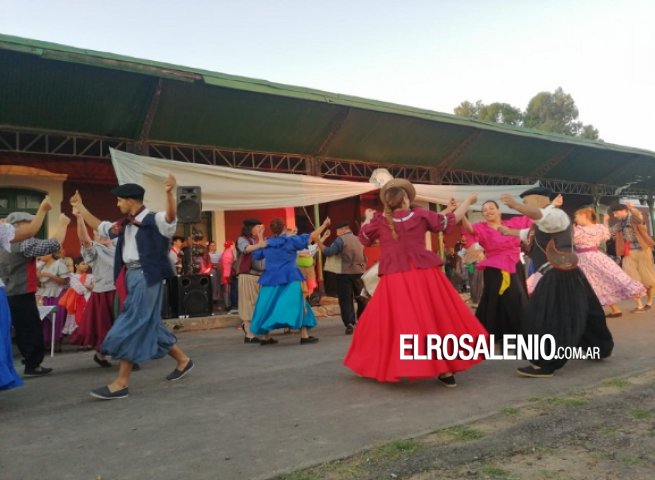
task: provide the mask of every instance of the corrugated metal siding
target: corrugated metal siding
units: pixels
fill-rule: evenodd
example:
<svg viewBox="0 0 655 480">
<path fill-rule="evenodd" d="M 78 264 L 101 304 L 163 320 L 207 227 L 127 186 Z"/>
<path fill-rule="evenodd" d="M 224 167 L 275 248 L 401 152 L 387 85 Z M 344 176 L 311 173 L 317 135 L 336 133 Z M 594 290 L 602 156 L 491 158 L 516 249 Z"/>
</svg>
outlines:
<svg viewBox="0 0 655 480">
<path fill-rule="evenodd" d="M 189 84 L 167 80 L 164 85 L 156 117 L 151 130 L 150 138 L 154 140 L 202 145 L 214 145 L 229 148 L 288 153 L 314 154 L 327 136 L 333 120 L 339 113 L 340 107 L 332 105 L 227 89 L 199 84 Z"/>
<path fill-rule="evenodd" d="M 3 51 L 0 56 L 0 124 L 25 128 L 84 133 L 123 138 L 136 138 L 140 131 L 157 79 L 131 73 L 63 62 L 43 60 L 36 56 Z"/>
</svg>

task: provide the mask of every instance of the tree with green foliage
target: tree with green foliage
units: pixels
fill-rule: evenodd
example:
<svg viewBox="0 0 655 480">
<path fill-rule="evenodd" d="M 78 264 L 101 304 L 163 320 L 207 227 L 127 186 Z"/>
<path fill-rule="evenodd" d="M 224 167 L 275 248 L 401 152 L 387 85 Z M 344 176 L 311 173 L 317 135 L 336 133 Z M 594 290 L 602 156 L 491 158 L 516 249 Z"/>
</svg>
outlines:
<svg viewBox="0 0 655 480">
<path fill-rule="evenodd" d="M 579 113 L 572 96 L 564 92 L 560 86 L 553 92 L 540 92 L 531 99 L 525 112 L 506 103 L 495 102 L 488 105 L 483 104 L 481 99 L 474 103 L 465 100 L 453 110 L 456 115 L 515 126 L 521 126 L 538 130 L 591 139 L 598 139 L 599 131 L 591 125 L 585 125 L 577 120 Z"/>
</svg>

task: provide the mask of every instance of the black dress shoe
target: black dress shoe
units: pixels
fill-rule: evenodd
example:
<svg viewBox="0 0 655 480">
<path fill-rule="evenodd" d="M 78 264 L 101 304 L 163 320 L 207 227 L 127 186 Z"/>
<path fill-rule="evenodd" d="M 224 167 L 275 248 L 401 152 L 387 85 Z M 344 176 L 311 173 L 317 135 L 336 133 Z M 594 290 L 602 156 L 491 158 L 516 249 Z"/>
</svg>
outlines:
<svg viewBox="0 0 655 480">
<path fill-rule="evenodd" d="M 345 333 L 346 335 L 350 335 L 353 334 L 354 329 L 353 325 L 350 324 L 346 326 Z"/>
<path fill-rule="evenodd" d="M 50 374 L 53 370 L 52 368 L 48 368 L 41 366 L 35 368 L 31 368 L 25 367 L 24 372 L 24 377 L 39 377 L 44 376 Z"/>
<path fill-rule="evenodd" d="M 261 343 L 262 341 L 260 338 L 256 337 L 248 338 L 250 337 L 244 337 L 244 343 L 249 344 L 254 344 Z"/>
<path fill-rule="evenodd" d="M 278 342 L 279 341 L 273 338 L 268 338 L 270 339 L 266 339 L 260 340 L 260 345 L 264 345 L 277 344 Z"/>
<path fill-rule="evenodd" d="M 551 370 L 541 368 L 537 369 L 530 366 L 518 368 L 516 373 L 521 376 L 532 378 L 548 378 L 553 376 L 553 371 Z"/>
<path fill-rule="evenodd" d="M 108 361 L 105 359 L 101 359 L 96 355 L 94 355 L 93 359 L 95 363 L 99 365 L 100 367 L 107 368 L 112 366 L 112 364 Z"/>
<path fill-rule="evenodd" d="M 451 375 L 447 376 L 440 376 L 438 377 L 438 381 L 443 385 L 449 388 L 453 388 L 457 386 L 457 384 L 454 375 Z"/>
<path fill-rule="evenodd" d="M 132 369 L 132 371 L 140 371 L 141 369 L 140 365 L 137 363 L 133 363 L 132 366 L 133 364 Z"/>
<path fill-rule="evenodd" d="M 107 386 L 105 386 L 92 390 L 90 393 L 91 396 L 102 400 L 108 400 L 126 398 L 128 395 L 128 387 L 123 388 L 123 389 L 111 392 Z"/>
<path fill-rule="evenodd" d="M 175 381 L 180 379 L 184 377 L 187 373 L 191 371 L 194 366 L 193 362 L 190 358 L 187 364 L 183 370 L 180 370 L 176 369 L 167 376 L 166 379 L 170 381 Z"/>
<path fill-rule="evenodd" d="M 316 343 L 320 340 L 316 337 L 310 336 L 309 337 L 300 339 L 300 344 L 311 344 Z"/>
</svg>

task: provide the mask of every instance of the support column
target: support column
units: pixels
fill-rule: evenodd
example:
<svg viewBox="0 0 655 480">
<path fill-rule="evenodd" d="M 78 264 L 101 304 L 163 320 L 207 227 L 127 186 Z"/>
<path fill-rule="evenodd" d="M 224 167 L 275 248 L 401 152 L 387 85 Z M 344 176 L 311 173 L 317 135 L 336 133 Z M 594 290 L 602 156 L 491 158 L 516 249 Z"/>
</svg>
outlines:
<svg viewBox="0 0 655 480">
<path fill-rule="evenodd" d="M 316 257 L 315 261 L 317 280 L 319 292 L 319 297 L 325 297 L 325 291 L 323 271 L 322 262 L 322 253 L 319 248 L 316 253 Z M 314 222 L 315 228 L 318 228 L 321 224 L 319 209 L 319 205 L 315 203 L 314 208 Z"/>
<path fill-rule="evenodd" d="M 653 192 L 649 193 L 647 199 L 647 203 L 649 210 L 650 221 L 651 229 L 651 234 L 655 234 L 655 228 L 654 209 L 655 199 L 654 201 Z"/>
</svg>

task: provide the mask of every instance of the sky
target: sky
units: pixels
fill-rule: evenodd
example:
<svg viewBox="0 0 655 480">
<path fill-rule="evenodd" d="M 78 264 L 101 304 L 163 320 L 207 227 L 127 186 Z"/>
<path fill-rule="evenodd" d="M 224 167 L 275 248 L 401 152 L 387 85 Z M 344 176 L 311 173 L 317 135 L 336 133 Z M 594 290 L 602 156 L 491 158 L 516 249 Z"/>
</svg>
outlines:
<svg viewBox="0 0 655 480">
<path fill-rule="evenodd" d="M 451 113 L 461 101 L 505 102 L 524 110 L 533 95 L 561 87 L 575 99 L 582 123 L 595 125 L 606 142 L 655 151 L 655 0 L 194 0 L 111 0 L 0 0 L 0 33 L 265 80 Z"/>
</svg>

